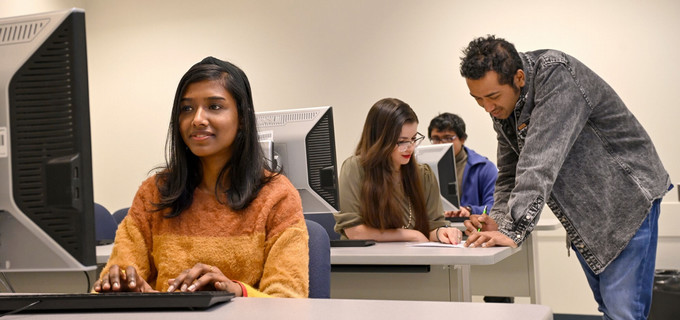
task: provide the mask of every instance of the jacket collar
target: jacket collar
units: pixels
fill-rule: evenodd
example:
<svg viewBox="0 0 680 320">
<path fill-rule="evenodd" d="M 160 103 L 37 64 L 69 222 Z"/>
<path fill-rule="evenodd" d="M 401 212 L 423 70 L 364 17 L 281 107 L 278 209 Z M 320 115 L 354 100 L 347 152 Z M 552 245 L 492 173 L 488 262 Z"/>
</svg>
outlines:
<svg viewBox="0 0 680 320">
<path fill-rule="evenodd" d="M 463 148 L 467 154 L 467 161 L 468 165 L 472 166 L 473 165 L 486 162 L 487 158 L 477 153 L 473 150 L 465 146 L 463 146 Z"/>
</svg>

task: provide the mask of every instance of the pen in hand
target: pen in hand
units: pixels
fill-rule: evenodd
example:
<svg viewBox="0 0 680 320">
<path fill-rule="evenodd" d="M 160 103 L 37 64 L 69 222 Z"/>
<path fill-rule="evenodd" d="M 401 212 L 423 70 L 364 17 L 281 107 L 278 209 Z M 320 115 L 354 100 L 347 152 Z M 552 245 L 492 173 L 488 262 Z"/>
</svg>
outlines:
<svg viewBox="0 0 680 320">
<path fill-rule="evenodd" d="M 487 214 L 487 206 L 485 206 L 483 210 L 483 213 L 481 214 Z M 479 232 L 481 231 L 481 226 L 476 230 Z M 484 223 L 482 222 L 480 222 L 480 225 Z"/>
</svg>

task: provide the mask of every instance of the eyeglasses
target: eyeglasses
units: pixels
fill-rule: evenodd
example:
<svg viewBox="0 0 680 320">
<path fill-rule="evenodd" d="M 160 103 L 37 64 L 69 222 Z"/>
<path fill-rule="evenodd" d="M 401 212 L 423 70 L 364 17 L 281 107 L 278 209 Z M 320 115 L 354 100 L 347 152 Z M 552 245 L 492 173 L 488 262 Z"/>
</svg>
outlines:
<svg viewBox="0 0 680 320">
<path fill-rule="evenodd" d="M 447 143 L 451 143 L 458 137 L 455 135 L 451 136 L 445 136 L 441 138 L 436 138 L 438 137 L 432 138 L 430 140 L 433 145 L 434 144 Z"/>
<path fill-rule="evenodd" d="M 408 148 L 412 146 L 417 147 L 423 140 L 425 138 L 421 133 L 417 132 L 416 137 L 410 140 L 397 142 L 398 150 L 400 152 L 405 152 Z"/>
</svg>

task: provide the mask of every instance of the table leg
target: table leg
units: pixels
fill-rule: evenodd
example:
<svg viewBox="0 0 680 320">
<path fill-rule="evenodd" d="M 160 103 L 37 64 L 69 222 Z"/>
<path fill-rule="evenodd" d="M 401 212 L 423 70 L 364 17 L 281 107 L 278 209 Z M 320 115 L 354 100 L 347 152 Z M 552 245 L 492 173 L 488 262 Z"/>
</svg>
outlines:
<svg viewBox="0 0 680 320">
<path fill-rule="evenodd" d="M 470 265 L 456 265 L 450 267 L 450 273 L 451 301 L 471 302 L 470 277 Z"/>
</svg>

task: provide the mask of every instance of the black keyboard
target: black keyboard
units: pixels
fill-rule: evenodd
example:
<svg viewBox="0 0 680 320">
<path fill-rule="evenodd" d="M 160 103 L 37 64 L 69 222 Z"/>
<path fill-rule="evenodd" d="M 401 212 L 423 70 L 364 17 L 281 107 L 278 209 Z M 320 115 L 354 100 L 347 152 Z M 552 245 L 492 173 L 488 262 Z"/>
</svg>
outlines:
<svg viewBox="0 0 680 320">
<path fill-rule="evenodd" d="M 150 310 L 199 310 L 206 309 L 216 304 L 229 301 L 234 297 L 233 293 L 222 291 L 199 291 L 193 292 L 151 293 L 125 292 L 92 294 L 88 293 L 70 294 L 0 294 L 0 313 L 10 312 L 18 310 L 22 313 L 27 313 L 39 311 L 97 311 Z"/>
<path fill-rule="evenodd" d="M 373 240 L 351 239 L 344 239 L 342 240 L 330 240 L 330 246 L 333 247 L 363 247 L 375 245 L 376 242 Z"/>
</svg>

